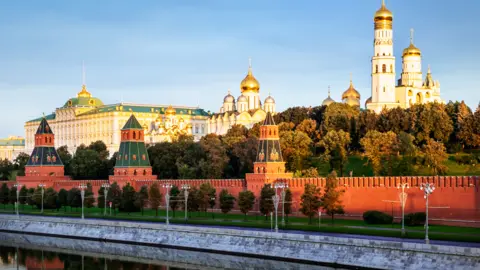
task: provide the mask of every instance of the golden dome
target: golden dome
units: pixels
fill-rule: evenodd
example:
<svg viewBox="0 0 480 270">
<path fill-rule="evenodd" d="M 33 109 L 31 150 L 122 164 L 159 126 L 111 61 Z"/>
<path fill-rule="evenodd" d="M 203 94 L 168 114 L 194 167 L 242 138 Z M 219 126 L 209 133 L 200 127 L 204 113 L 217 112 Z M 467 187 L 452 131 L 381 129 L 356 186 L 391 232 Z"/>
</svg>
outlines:
<svg viewBox="0 0 480 270">
<path fill-rule="evenodd" d="M 82 85 L 82 89 L 77 95 L 77 97 L 85 97 L 90 98 L 91 96 L 90 92 L 87 91 L 86 86 L 85 84 Z"/>
<path fill-rule="evenodd" d="M 330 96 L 330 85 L 328 88 L 328 97 L 322 102 L 322 106 L 327 106 L 333 103 L 335 103 L 335 102 Z"/>
<path fill-rule="evenodd" d="M 375 16 L 374 14 L 375 29 L 392 29 L 393 13 L 389 10 L 386 7 L 385 2 L 386 1 L 382 0 L 382 5 L 380 9 L 376 11 Z"/>
<path fill-rule="evenodd" d="M 421 50 L 416 47 L 415 47 L 413 43 L 410 43 L 409 47 L 408 47 L 403 50 L 403 56 L 411 55 L 414 56 L 416 55 L 419 56 L 421 55 Z"/>
<path fill-rule="evenodd" d="M 165 112 L 165 115 L 174 115 L 176 114 L 176 110 L 170 105 Z"/>
<path fill-rule="evenodd" d="M 251 64 L 249 67 L 247 76 L 242 80 L 240 84 L 241 93 L 250 91 L 253 92 L 259 92 L 260 87 L 259 83 L 252 73 L 252 69 Z"/>
<path fill-rule="evenodd" d="M 354 88 L 352 80 L 350 80 L 350 85 L 348 89 L 342 94 L 342 100 L 351 98 L 358 99 L 359 101 L 360 97 L 360 93 Z"/>
</svg>

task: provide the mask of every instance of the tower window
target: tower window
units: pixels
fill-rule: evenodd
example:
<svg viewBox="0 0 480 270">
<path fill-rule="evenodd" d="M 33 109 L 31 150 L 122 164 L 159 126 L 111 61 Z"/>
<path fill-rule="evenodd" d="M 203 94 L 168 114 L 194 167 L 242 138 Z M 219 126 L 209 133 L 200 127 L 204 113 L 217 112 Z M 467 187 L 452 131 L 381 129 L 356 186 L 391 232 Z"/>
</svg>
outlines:
<svg viewBox="0 0 480 270">
<path fill-rule="evenodd" d="M 379 71 L 378 65 L 376 65 L 375 73 L 378 73 Z"/>
<path fill-rule="evenodd" d="M 386 66 L 384 63 L 382 66 L 382 72 L 385 73 L 387 72 Z"/>
<path fill-rule="evenodd" d="M 393 73 L 393 65 L 391 63 L 390 68 L 390 72 Z"/>
<path fill-rule="evenodd" d="M 383 92 L 386 92 L 386 87 L 384 85 L 383 90 Z"/>
<path fill-rule="evenodd" d="M 387 54 L 383 53 L 383 57 L 384 56 Z"/>
</svg>

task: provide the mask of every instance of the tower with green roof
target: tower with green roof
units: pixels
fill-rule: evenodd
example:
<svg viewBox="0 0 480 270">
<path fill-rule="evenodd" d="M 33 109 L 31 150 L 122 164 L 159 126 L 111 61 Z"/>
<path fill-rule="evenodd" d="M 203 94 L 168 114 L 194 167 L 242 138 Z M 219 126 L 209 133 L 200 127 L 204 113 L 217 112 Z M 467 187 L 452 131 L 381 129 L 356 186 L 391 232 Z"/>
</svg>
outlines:
<svg viewBox="0 0 480 270">
<path fill-rule="evenodd" d="M 110 182 L 114 181 L 122 185 L 129 183 L 134 186 L 135 182 L 141 180 L 155 180 L 156 176 L 152 174 L 152 168 L 150 164 L 148 154 L 144 140 L 144 129 L 133 114 L 132 114 L 124 126 L 121 130 L 121 141 L 114 169 L 114 175 L 110 176 Z"/>
</svg>

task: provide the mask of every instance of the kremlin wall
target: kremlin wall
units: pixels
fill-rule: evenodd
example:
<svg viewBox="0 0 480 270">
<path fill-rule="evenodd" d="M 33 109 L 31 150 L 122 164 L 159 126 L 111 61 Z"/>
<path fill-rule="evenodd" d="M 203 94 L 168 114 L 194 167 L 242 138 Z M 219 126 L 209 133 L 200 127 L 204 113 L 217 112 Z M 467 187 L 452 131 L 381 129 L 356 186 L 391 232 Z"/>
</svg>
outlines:
<svg viewBox="0 0 480 270">
<path fill-rule="evenodd" d="M 144 131 L 133 114 L 122 129 L 122 139 L 113 175 L 107 180 L 72 180 L 63 174 L 63 165 L 53 145 L 54 137 L 46 119 L 42 119 L 35 136 L 36 144 L 26 168 L 26 176 L 17 177 L 17 182 L 29 188 L 44 184 L 46 188 L 52 187 L 56 190 L 78 187 L 82 183 L 91 183 L 95 195 L 103 183 L 118 183 L 121 187 L 129 183 L 138 191 L 144 185 L 149 186 L 156 182 L 160 185 L 167 183 L 180 187 L 184 184 L 197 187 L 206 182 L 210 182 L 216 189 L 218 195 L 222 189 L 226 189 L 237 198 L 238 193 L 247 189 L 253 192 L 257 199 L 253 212 L 259 211 L 258 199 L 262 188 L 265 184 L 286 183 L 292 192 L 292 212 L 296 215 L 301 203 L 301 196 L 307 183 L 321 187 L 325 187 L 326 178 L 293 178 L 292 174 L 285 171 L 278 134 L 278 127 L 269 111 L 260 130 L 260 134 L 256 160 L 254 164 L 254 172 L 247 174 L 245 179 L 179 179 L 173 180 L 163 179 L 159 180 L 153 175 L 145 145 L 142 139 Z M 399 190 L 397 186 L 401 183 L 408 183 L 410 188 L 405 190 L 408 195 L 404 213 L 425 212 L 425 200 L 422 192 L 419 188 L 422 183 L 433 183 L 437 189 L 430 197 L 429 215 L 433 222 L 442 223 L 454 222 L 472 226 L 480 226 L 480 176 L 433 176 L 427 177 L 411 176 L 409 177 L 338 177 L 339 189 L 343 189 L 342 202 L 347 217 L 358 218 L 367 210 L 378 210 L 400 216 Z"/>
</svg>

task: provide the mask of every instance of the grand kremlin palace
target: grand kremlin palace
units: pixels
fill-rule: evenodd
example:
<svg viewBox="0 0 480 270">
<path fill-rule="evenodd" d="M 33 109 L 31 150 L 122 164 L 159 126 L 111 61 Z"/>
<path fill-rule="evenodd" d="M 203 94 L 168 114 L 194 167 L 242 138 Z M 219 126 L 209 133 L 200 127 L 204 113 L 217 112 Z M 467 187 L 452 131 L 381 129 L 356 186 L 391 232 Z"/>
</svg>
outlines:
<svg viewBox="0 0 480 270">
<path fill-rule="evenodd" d="M 269 95 L 262 104 L 260 97 L 260 84 L 253 74 L 250 62 L 246 77 L 240 82 L 240 95 L 236 98 L 228 91 L 218 112 L 211 113 L 197 107 L 154 105 L 147 105 L 128 103 L 105 105 L 100 99 L 93 97 L 84 84 L 76 97 L 71 98 L 62 106 L 46 117 L 57 136 L 55 147 L 67 145 L 70 152 L 74 152 L 79 145 L 101 140 L 105 143 L 111 154 L 118 149 L 120 142 L 120 129 L 126 122 L 129 116 L 133 113 L 145 130 L 145 142 L 149 144 L 170 140 L 179 134 L 192 134 L 196 140 L 209 133 L 225 134 L 232 125 L 241 124 L 249 128 L 265 119 L 267 112 L 276 113 L 276 101 Z M 422 51 L 414 45 L 412 29 L 409 45 L 402 51 L 402 72 L 397 80 L 395 69 L 396 63 L 393 47 L 393 14 L 383 3 L 373 16 L 374 36 L 372 60 L 370 64 L 372 82 L 371 87 L 371 95 L 365 102 L 365 107 L 378 113 L 385 108 L 403 107 L 408 109 L 411 105 L 432 102 L 444 102 L 440 97 L 440 83 L 432 78 L 432 74 L 429 66 L 425 78 L 422 72 Z M 30 153 L 34 147 L 34 135 L 42 117 L 25 122 L 25 152 Z M 341 102 L 360 107 L 363 102 L 351 79 L 348 88 L 343 92 Z M 4 149 L 4 157 L 13 158 L 17 153 L 10 147 Z M 331 98 L 329 89 L 328 96 L 321 104 L 327 106 L 335 101 Z M 0 152 L 2 146 L 0 140 Z"/>
</svg>

